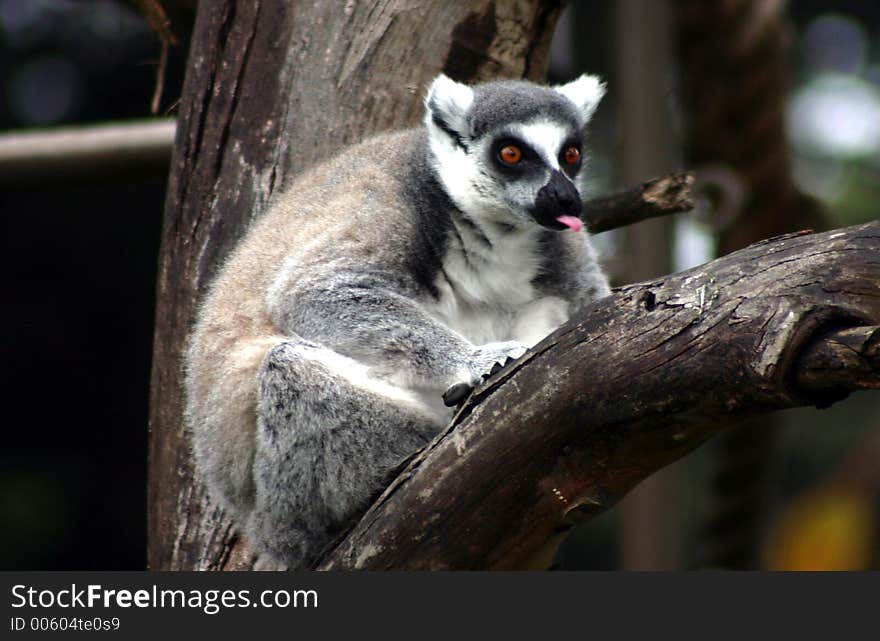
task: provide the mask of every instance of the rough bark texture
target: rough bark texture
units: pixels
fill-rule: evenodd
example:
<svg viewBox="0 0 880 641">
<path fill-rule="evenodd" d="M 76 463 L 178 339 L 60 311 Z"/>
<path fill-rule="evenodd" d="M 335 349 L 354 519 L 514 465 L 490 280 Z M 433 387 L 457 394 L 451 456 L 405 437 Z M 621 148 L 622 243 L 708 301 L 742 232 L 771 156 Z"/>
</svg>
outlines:
<svg viewBox="0 0 880 641">
<path fill-rule="evenodd" d="M 655 281 L 620 288 L 609 298 L 595 303 L 473 394 L 444 433 L 421 452 L 323 563 L 322 568 L 398 569 L 503 568 L 515 565 L 555 532 L 609 507 L 647 475 L 688 452 L 728 424 L 748 415 L 802 405 L 826 405 L 849 390 L 879 385 L 874 327 L 880 319 L 880 222 L 817 235 L 799 234 L 765 241 L 702 266 Z M 841 340 L 857 347 L 862 357 L 856 373 L 819 382 L 811 375 L 839 357 Z M 841 330 L 871 326 L 853 333 Z"/>
<path fill-rule="evenodd" d="M 180 358 L 197 299 L 219 264 L 250 222 L 264 211 L 271 198 L 293 174 L 340 151 L 345 144 L 381 130 L 414 124 L 422 115 L 421 97 L 429 80 L 442 70 L 465 83 L 497 77 L 543 77 L 548 47 L 560 3 L 535 0 L 457 0 L 443 3 L 414 0 L 369 0 L 343 3 L 216 0 L 199 4 L 180 110 L 166 206 L 159 271 L 150 422 L 150 477 L 148 498 L 149 566 L 155 569 L 242 569 L 252 567 L 251 553 L 234 535 L 229 519 L 207 499 L 203 485 L 194 477 L 181 418 Z"/>
</svg>

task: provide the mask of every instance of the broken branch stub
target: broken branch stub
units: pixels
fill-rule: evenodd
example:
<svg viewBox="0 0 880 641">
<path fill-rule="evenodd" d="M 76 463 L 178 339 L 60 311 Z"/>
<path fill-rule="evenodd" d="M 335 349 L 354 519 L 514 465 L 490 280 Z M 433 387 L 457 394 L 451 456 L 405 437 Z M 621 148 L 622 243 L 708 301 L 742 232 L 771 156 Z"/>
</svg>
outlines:
<svg viewBox="0 0 880 641">
<path fill-rule="evenodd" d="M 582 217 L 586 224 L 589 232 L 595 234 L 633 224 L 647 219 L 691 210 L 694 206 L 693 190 L 694 176 L 692 172 L 679 172 L 647 181 L 638 186 L 616 193 L 591 199 L 585 202 Z"/>
</svg>

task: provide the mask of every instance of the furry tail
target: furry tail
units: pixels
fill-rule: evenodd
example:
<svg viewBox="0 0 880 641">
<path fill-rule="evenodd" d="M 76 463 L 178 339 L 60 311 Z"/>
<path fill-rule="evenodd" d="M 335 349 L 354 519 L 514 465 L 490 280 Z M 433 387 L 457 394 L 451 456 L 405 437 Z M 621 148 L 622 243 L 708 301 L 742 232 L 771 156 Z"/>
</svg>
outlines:
<svg viewBox="0 0 880 641">
<path fill-rule="evenodd" d="M 193 335 L 186 359 L 185 383 L 186 395 L 185 418 L 197 467 L 206 481 L 211 495 L 242 522 L 253 510 L 255 489 L 253 475 L 259 377 L 259 370 L 268 352 L 287 338 L 280 336 L 268 336 L 234 341 L 221 341 L 219 337 L 197 331 Z"/>
</svg>

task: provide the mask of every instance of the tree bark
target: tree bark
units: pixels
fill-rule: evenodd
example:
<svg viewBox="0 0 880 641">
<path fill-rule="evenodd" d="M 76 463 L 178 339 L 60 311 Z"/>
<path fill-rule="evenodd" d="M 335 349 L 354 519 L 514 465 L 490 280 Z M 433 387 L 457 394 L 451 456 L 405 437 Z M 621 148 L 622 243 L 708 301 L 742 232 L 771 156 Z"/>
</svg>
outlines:
<svg viewBox="0 0 880 641">
<path fill-rule="evenodd" d="M 318 566 L 323 569 L 475 569 L 514 567 L 554 533 L 611 506 L 646 476 L 689 452 L 725 426 L 750 415 L 802 405 L 825 406 L 853 389 L 880 388 L 876 327 L 880 322 L 880 222 L 815 235 L 799 234 L 766 241 L 691 270 L 649 282 L 618 288 L 611 297 L 595 302 L 519 360 L 488 381 L 462 406 L 449 428 L 419 453 L 350 533 Z"/>
<path fill-rule="evenodd" d="M 543 78 L 550 39 L 561 3 L 550 0 L 460 0 L 428 3 L 415 0 L 374 0 L 340 3 L 215 0 L 199 4 L 182 98 L 166 203 L 157 289 L 157 308 L 151 393 L 148 510 L 148 565 L 154 569 L 244 569 L 252 566 L 252 554 L 234 533 L 230 520 L 208 499 L 203 484 L 194 476 L 183 426 L 180 358 L 198 297 L 229 249 L 293 174 L 340 151 L 348 143 L 378 131 L 415 124 L 422 116 L 422 95 L 430 79 L 442 71 L 465 83 L 497 77 Z"/>
</svg>

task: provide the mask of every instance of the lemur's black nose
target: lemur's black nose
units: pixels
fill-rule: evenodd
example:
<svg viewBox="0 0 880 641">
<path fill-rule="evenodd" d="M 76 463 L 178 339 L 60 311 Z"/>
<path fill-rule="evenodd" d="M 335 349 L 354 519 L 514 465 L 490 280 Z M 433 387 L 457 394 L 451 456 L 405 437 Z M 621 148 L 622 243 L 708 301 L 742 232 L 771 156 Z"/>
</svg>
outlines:
<svg viewBox="0 0 880 641">
<path fill-rule="evenodd" d="M 573 183 L 560 170 L 554 170 L 551 174 L 549 181 L 540 190 L 537 195 L 536 204 L 538 209 L 548 213 L 579 216 L 582 210 L 582 205 L 579 193 Z"/>
</svg>

